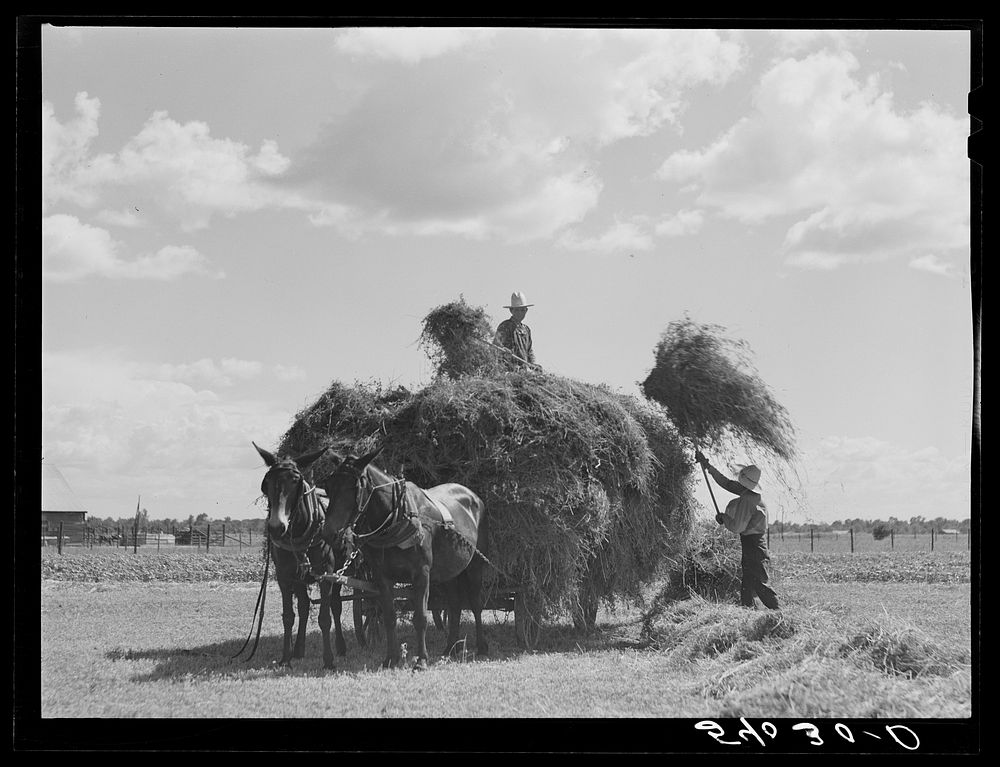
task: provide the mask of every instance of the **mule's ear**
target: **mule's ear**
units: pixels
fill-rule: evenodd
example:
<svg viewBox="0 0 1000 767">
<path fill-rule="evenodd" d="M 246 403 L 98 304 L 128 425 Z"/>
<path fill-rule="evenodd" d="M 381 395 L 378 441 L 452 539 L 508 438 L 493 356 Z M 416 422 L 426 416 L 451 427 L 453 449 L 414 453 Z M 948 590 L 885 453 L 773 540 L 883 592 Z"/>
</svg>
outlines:
<svg viewBox="0 0 1000 767">
<path fill-rule="evenodd" d="M 303 471 L 324 454 L 329 449 L 325 446 L 324 448 L 302 455 L 295 459 L 295 462 L 299 469 Z"/>
<path fill-rule="evenodd" d="M 274 455 L 268 451 L 256 445 L 256 443 L 252 442 L 253 445 L 261 456 L 268 467 L 273 466 L 277 461 Z"/>
<path fill-rule="evenodd" d="M 384 450 L 384 444 L 374 451 L 363 456 L 354 462 L 355 468 L 362 471 L 370 463 Z"/>
</svg>

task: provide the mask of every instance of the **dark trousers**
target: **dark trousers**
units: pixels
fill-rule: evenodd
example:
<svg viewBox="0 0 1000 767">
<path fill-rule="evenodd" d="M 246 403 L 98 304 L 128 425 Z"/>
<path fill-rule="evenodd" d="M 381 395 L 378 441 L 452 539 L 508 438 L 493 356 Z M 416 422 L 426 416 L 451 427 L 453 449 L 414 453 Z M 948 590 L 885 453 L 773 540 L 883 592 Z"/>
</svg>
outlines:
<svg viewBox="0 0 1000 767">
<path fill-rule="evenodd" d="M 748 607 L 755 607 L 754 597 L 758 596 L 766 607 L 773 609 L 779 609 L 777 597 L 773 589 L 767 585 L 768 579 L 766 564 L 769 560 L 763 534 L 753 534 L 749 535 L 741 535 L 742 561 L 741 605 Z"/>
</svg>

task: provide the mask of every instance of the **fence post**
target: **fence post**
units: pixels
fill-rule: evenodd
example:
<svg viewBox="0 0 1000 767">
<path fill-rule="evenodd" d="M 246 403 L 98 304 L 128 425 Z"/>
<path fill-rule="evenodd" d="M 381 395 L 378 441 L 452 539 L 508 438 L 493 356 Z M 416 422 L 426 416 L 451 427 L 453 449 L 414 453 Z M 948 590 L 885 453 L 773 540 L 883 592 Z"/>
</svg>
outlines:
<svg viewBox="0 0 1000 767">
<path fill-rule="evenodd" d="M 770 526 L 768 526 L 766 530 L 767 536 L 767 546 L 769 549 L 770 543 Z"/>
<path fill-rule="evenodd" d="M 137 553 L 137 544 L 138 526 L 136 523 L 133 527 L 133 553 Z"/>
<path fill-rule="evenodd" d="M 894 530 L 890 530 L 890 539 L 891 549 L 894 549 Z"/>
<path fill-rule="evenodd" d="M 931 529 L 931 546 L 930 550 L 933 552 L 934 551 L 935 537 L 935 532 L 933 526 Z"/>
<path fill-rule="evenodd" d="M 62 554 L 63 527 L 63 522 L 60 521 L 58 530 L 57 547 L 58 554 Z"/>
<path fill-rule="evenodd" d="M 851 553 L 854 553 L 854 540 L 853 527 L 851 527 L 850 530 L 850 539 Z"/>
<path fill-rule="evenodd" d="M 223 523 L 222 532 L 222 541 L 221 545 L 225 547 L 226 539 L 226 527 L 225 523 Z"/>
<path fill-rule="evenodd" d="M 209 550 L 210 546 L 211 526 L 208 522 L 206 530 L 206 554 Z"/>
<path fill-rule="evenodd" d="M 814 540 L 813 542 L 814 534 L 814 528 L 810 526 L 810 552 L 812 553 L 814 550 Z"/>
<path fill-rule="evenodd" d="M 242 538 L 242 529 L 238 532 L 240 552 L 241 551 L 242 552 L 243 545 Z"/>
</svg>

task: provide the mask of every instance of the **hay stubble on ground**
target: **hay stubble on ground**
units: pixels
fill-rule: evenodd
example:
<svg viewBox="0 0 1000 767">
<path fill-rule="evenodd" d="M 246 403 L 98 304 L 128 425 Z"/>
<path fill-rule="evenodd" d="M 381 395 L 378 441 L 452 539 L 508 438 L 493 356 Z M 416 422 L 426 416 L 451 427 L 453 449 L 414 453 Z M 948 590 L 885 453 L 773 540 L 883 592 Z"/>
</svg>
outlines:
<svg viewBox="0 0 1000 767">
<path fill-rule="evenodd" d="M 380 670 L 381 649 L 359 650 L 348 609 L 343 610 L 349 654 L 336 673 L 323 672 L 316 615 L 311 620 L 307 656 L 285 671 L 271 664 L 280 654 L 281 627 L 276 590 L 270 593 L 260 649 L 250 664 L 229 661 L 247 634 L 258 586 L 252 581 L 42 580 L 42 712 L 44 717 L 589 717 L 854 716 L 959 717 L 971 714 L 971 614 L 968 582 L 841 582 L 800 579 L 777 563 L 779 592 L 786 607 L 779 615 L 694 598 L 671 604 L 652 621 L 644 621 L 650 606 L 601 607 L 595 633 L 577 632 L 568 616 L 547 623 L 538 652 L 524 654 L 516 646 L 511 616 L 502 612 L 486 612 L 491 658 L 464 663 L 437 660 L 427 674 Z M 174 569 L 198 570 L 191 558 L 175 554 Z M 443 647 L 444 636 L 432 628 L 429 638 L 432 654 Z M 413 640 L 408 616 L 401 621 L 402 642 Z M 129 554 L 131 575 L 141 567 L 137 555 Z M 968 559 L 941 566 L 968 570 Z M 236 556 L 227 558 L 235 569 L 245 567 Z M 471 634 L 471 619 L 466 614 L 462 631 Z"/>
</svg>

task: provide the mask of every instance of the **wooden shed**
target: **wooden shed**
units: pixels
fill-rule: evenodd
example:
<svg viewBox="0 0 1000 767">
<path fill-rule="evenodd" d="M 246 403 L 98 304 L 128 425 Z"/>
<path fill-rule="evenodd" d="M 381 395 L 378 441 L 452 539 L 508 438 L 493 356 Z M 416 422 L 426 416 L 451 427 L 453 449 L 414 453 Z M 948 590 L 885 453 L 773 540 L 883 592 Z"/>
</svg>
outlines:
<svg viewBox="0 0 1000 767">
<path fill-rule="evenodd" d="M 85 532 L 87 511 L 79 501 L 62 473 L 56 465 L 43 461 L 42 466 L 41 511 L 41 533 L 43 542 L 54 543 L 58 534 L 61 523 L 64 542 L 75 543 L 83 543 L 85 539 Z"/>
</svg>

